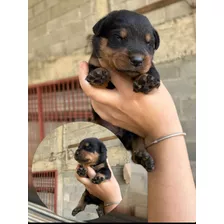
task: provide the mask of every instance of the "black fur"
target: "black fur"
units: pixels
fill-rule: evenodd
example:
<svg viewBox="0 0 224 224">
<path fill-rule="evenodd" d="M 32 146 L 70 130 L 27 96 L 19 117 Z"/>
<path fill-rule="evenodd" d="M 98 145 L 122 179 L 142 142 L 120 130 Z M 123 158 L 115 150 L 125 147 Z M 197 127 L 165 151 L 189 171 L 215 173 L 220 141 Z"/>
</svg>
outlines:
<svg viewBox="0 0 224 224">
<path fill-rule="evenodd" d="M 79 145 L 74 155 L 74 157 L 80 164 L 78 169 L 77 172 L 78 175 L 84 177 L 88 177 L 87 172 L 83 165 L 88 164 L 87 160 L 86 163 L 81 153 L 85 150 L 85 153 L 93 153 L 98 156 L 95 162 L 95 163 L 90 165 L 95 171 L 96 172 L 96 176 L 90 181 L 95 184 L 99 184 L 106 180 L 110 179 L 111 177 L 111 172 L 109 168 L 106 159 L 107 161 L 107 149 L 103 142 L 96 138 L 87 138 L 83 140 L 82 140 Z M 93 204 L 97 205 L 98 207 L 97 213 L 100 215 L 104 214 L 103 207 L 103 201 L 89 193 L 88 190 L 85 190 L 76 208 L 73 209 L 72 214 L 74 216 L 85 209 L 86 205 Z"/>
<path fill-rule="evenodd" d="M 159 49 L 160 39 L 158 32 L 153 27 L 147 17 L 146 17 L 135 12 L 124 10 L 119 11 L 114 11 L 98 21 L 94 26 L 93 29 L 94 34 L 92 42 L 93 50 L 91 58 L 99 59 L 103 60 L 100 48 L 102 38 L 106 38 L 108 47 L 114 51 L 118 51 L 125 48 L 130 58 L 133 54 L 150 55 L 152 61 L 155 50 Z M 121 141 L 127 150 L 132 151 L 132 158 L 135 163 L 140 164 L 149 172 L 154 169 L 154 162 L 152 158 L 145 148 L 144 141 L 142 138 L 131 132 L 115 126 L 101 119 L 99 115 L 93 110 L 94 120 L 97 123 L 111 130 Z M 151 66 L 146 74 L 140 74 L 137 78 L 133 76 L 133 90 L 136 92 L 141 92 L 146 94 L 154 88 L 159 88 L 160 84 L 160 76 L 151 60 Z M 101 68 L 100 63 L 97 65 L 93 65 L 90 58 L 89 67 L 89 74 L 86 80 L 95 85 L 98 84 L 99 86 L 103 85 L 104 80 L 110 80 L 105 78 L 105 69 L 100 73 L 98 68 Z M 125 74 L 131 76 L 130 69 L 125 67 L 117 69 L 118 70 Z M 119 31 L 124 28 L 127 32 L 127 38 L 121 39 Z M 146 33 L 150 34 L 151 39 L 147 42 L 144 38 Z M 106 88 L 111 89 L 115 88 L 113 84 L 109 82 Z"/>
</svg>

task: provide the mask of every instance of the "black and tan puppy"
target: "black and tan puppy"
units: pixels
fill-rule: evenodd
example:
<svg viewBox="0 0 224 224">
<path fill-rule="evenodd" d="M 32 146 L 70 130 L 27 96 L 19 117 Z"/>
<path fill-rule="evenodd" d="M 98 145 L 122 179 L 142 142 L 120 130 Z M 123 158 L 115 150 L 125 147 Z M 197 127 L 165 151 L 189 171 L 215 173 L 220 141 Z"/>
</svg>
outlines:
<svg viewBox="0 0 224 224">
<path fill-rule="evenodd" d="M 87 175 L 87 171 L 84 167 L 85 165 L 90 166 L 94 169 L 96 173 L 95 178 L 91 179 L 92 183 L 96 184 L 100 184 L 102 182 L 111 178 L 111 172 L 109 168 L 106 159 L 107 161 L 107 149 L 103 143 L 103 142 L 96 138 L 87 138 L 83 140 L 82 140 L 79 145 L 74 155 L 75 160 L 79 163 L 79 167 L 77 170 L 77 174 L 82 177 L 88 177 Z M 85 190 L 78 204 L 74 210 L 73 208 L 72 215 L 74 216 L 85 209 L 86 206 L 90 204 L 94 204 L 98 206 L 97 212 L 100 217 L 104 214 L 103 205 L 103 201 L 92 195 L 86 190 Z"/>
<path fill-rule="evenodd" d="M 129 76 L 133 81 L 133 91 L 148 94 L 151 90 L 160 86 L 160 77 L 152 61 L 154 53 L 158 48 L 160 43 L 160 39 L 157 32 L 146 17 L 135 12 L 124 10 L 119 11 L 113 11 L 96 23 L 93 28 L 94 35 L 92 41 L 93 52 L 89 61 L 89 73 L 86 79 L 89 83 L 97 87 L 106 87 L 110 89 L 114 88 L 113 84 L 110 81 L 110 73 L 108 72 L 108 68 L 120 72 L 124 75 Z M 147 171 L 152 171 L 154 168 L 154 163 L 152 158 L 146 150 L 143 139 L 132 133 L 123 129 L 115 127 L 102 119 L 94 112 L 94 120 L 98 123 L 108 128 L 118 136 L 126 148 L 127 149 L 132 151 L 132 157 L 133 161 L 145 167 Z"/>
</svg>

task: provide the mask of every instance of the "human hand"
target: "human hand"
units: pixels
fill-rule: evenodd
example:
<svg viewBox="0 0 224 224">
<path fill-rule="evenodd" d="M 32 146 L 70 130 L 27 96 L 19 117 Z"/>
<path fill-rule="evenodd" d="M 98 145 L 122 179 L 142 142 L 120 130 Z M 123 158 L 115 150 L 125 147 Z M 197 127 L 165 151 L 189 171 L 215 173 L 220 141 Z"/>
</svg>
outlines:
<svg viewBox="0 0 224 224">
<path fill-rule="evenodd" d="M 92 106 L 101 118 L 114 125 L 130 131 L 146 139 L 146 144 L 162 136 L 177 132 L 182 132 L 182 128 L 178 116 L 175 105 L 171 96 L 162 82 L 159 88 L 152 90 L 149 94 L 135 93 L 133 90 L 133 83 L 129 77 L 120 74 L 116 71 L 109 70 L 112 82 L 116 88 L 112 90 L 92 87 L 85 79 L 88 74 L 88 64 L 85 62 L 81 62 L 79 69 L 79 80 L 82 88 L 86 95 L 90 97 Z"/>
<path fill-rule="evenodd" d="M 113 204 L 104 208 L 106 214 L 107 213 L 111 211 L 121 202 L 122 198 L 120 190 L 120 187 L 108 163 L 109 168 L 111 171 L 111 178 L 108 180 L 106 180 L 99 184 L 93 184 L 91 180 L 96 176 L 96 172 L 89 166 L 84 166 L 84 167 L 87 171 L 87 176 L 89 177 L 80 177 L 76 172 L 75 175 L 78 181 L 82 183 L 88 191 L 89 193 L 98 198 L 104 202 L 104 204 L 111 203 L 115 203 Z M 77 170 L 79 166 L 79 164 L 76 169 Z"/>
</svg>

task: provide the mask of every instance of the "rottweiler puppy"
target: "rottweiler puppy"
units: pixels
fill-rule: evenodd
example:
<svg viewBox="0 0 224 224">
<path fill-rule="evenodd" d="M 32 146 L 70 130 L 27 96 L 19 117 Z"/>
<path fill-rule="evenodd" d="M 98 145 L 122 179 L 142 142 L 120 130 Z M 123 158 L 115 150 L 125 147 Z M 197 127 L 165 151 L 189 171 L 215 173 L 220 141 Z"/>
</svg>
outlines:
<svg viewBox="0 0 224 224">
<path fill-rule="evenodd" d="M 107 158 L 107 149 L 103 142 L 96 138 L 87 138 L 83 140 L 82 140 L 74 154 L 75 161 L 76 160 L 79 164 L 79 166 L 77 170 L 77 174 L 82 177 L 88 177 L 87 175 L 87 171 L 84 167 L 84 165 L 86 165 L 90 166 L 95 170 L 96 174 L 96 175 L 91 181 L 95 184 L 99 184 L 106 180 L 110 179 L 111 177 L 111 172 L 109 168 L 106 160 Z M 98 206 L 98 207 L 97 211 L 99 216 L 105 215 L 104 214 L 104 206 L 103 201 L 102 201 L 98 198 L 90 194 L 87 189 L 86 189 L 82 195 L 82 196 L 77 206 L 73 209 L 72 214 L 74 216 L 85 209 L 86 206 L 90 204 L 94 204 Z"/>
<path fill-rule="evenodd" d="M 130 77 L 133 81 L 133 91 L 145 94 L 149 93 L 153 88 L 159 88 L 160 84 L 160 76 L 153 63 L 153 58 L 154 52 L 158 49 L 160 42 L 159 34 L 153 27 L 149 21 L 148 18 L 135 12 L 126 10 L 121 10 L 119 11 L 113 11 L 96 23 L 93 28 L 94 35 L 92 41 L 92 54 L 89 63 L 89 73 L 86 79 L 91 85 L 98 87 L 105 87 L 109 89 L 115 88 L 111 81 L 110 74 L 106 68 L 110 68 Z M 117 127 L 101 119 L 95 111 L 93 111 L 95 122 L 104 126 L 114 132 L 128 150 L 132 150 L 132 159 L 135 163 L 140 164 L 149 172 L 154 169 L 154 162 L 152 158 L 146 150 L 143 139 L 133 133 Z M 102 68 L 102 61 L 104 66 Z"/>
</svg>

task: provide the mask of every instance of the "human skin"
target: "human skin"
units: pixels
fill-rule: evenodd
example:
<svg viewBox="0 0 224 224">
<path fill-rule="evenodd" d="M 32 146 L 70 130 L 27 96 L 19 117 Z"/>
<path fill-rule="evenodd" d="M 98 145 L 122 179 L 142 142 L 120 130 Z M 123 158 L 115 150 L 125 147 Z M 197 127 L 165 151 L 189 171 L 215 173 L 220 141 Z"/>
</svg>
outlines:
<svg viewBox="0 0 224 224">
<path fill-rule="evenodd" d="M 111 90 L 100 88 L 96 88 L 90 85 L 85 79 L 88 73 L 88 67 L 86 62 L 80 63 L 79 76 L 80 84 L 86 95 L 90 97 L 93 108 L 99 114 L 101 118 L 117 126 L 133 132 L 137 134 L 145 139 L 145 146 L 149 145 L 152 141 L 160 137 L 174 133 L 183 131 L 176 109 L 175 105 L 171 96 L 162 81 L 159 89 L 155 89 L 148 94 L 137 93 L 133 92 L 132 81 L 127 77 L 115 71 L 109 69 L 111 76 L 111 80 L 116 88 Z M 190 222 L 196 220 L 196 191 L 190 166 L 185 140 L 183 136 L 178 136 L 166 140 L 152 146 L 148 150 L 154 159 L 156 168 L 153 172 L 148 173 L 148 222 L 171 222 L 180 221 Z"/>
<path fill-rule="evenodd" d="M 111 170 L 111 178 L 99 184 L 95 184 L 91 182 L 91 180 L 96 174 L 96 172 L 89 166 L 84 166 L 87 170 L 87 172 L 88 178 L 84 177 L 80 177 L 77 173 L 75 175 L 78 181 L 85 185 L 86 188 L 89 192 L 91 194 L 102 200 L 104 204 L 109 203 L 115 203 L 115 204 L 107 206 L 104 209 L 105 214 L 109 213 L 111 211 L 118 206 L 122 199 L 120 188 L 118 183 L 113 173 L 109 164 L 108 162 L 109 169 Z"/>
</svg>

